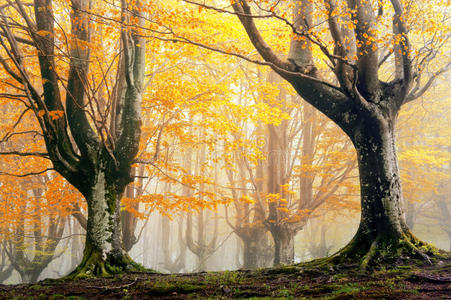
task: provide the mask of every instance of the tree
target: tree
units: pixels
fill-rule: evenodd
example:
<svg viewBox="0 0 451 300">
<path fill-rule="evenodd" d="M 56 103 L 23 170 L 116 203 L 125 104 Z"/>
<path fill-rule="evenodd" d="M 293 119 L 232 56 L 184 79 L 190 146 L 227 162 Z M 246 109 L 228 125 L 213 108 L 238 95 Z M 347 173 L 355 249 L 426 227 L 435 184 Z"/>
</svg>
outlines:
<svg viewBox="0 0 451 300">
<path fill-rule="evenodd" d="M 257 68 L 256 77 L 251 67 L 244 71 L 249 85 L 248 89 L 240 88 L 239 104 L 225 106 L 224 113 L 240 131 L 231 133 L 232 141 L 227 141 L 229 136 L 226 132 L 224 155 L 225 171 L 231 187 L 231 196 L 234 200 L 231 206 L 235 219 L 234 223 L 225 215 L 229 225 L 243 242 L 243 267 L 249 269 L 271 264 L 278 265 L 293 262 L 295 257 L 294 246 L 294 238 L 310 218 L 318 215 L 319 208 L 327 204 L 343 207 L 348 207 L 355 183 L 348 176 L 355 168 L 354 153 L 350 151 L 351 144 L 333 123 L 314 112 L 313 108 L 301 100 L 286 82 L 282 82 L 276 74 Z M 274 242 L 270 249 L 265 249 L 265 239 L 268 230 Z M 252 109 L 262 110 L 253 117 Z M 269 257 L 262 258 L 267 250 L 270 252 Z M 293 192 L 299 188 L 300 192 Z"/>
<path fill-rule="evenodd" d="M 171 273 L 178 273 L 182 271 L 185 267 L 186 252 L 187 246 L 186 248 L 183 242 L 183 226 L 184 222 L 182 216 L 178 222 L 177 234 L 170 234 L 171 230 L 171 223 L 168 217 L 162 216 L 161 220 L 162 224 L 161 247 L 163 254 L 163 268 Z M 179 249 L 179 253 L 174 257 L 174 252 L 178 250 L 170 247 L 171 238 L 175 239 L 177 248 Z"/>
<path fill-rule="evenodd" d="M 36 282 L 41 273 L 48 267 L 50 263 L 65 252 L 60 245 L 74 198 L 70 195 L 71 190 L 64 187 L 60 176 L 54 173 L 40 174 L 26 177 L 14 176 L 2 173 L 1 180 L 2 189 L 0 195 L 0 216 L 2 220 L 0 227 L 0 236 L 3 252 L 7 257 L 11 267 L 18 272 L 23 282 Z M 18 156 L 5 155 L 0 157 L 1 170 L 10 170 L 14 169 L 14 173 L 26 174 L 32 172 L 38 173 L 48 164 L 45 160 L 37 158 L 32 162 L 33 166 L 29 165 L 30 159 Z M 19 149 L 39 149 L 39 142 L 34 141 L 31 136 L 22 134 L 10 135 L 2 133 L 3 139 L 2 148 L 7 148 L 13 145 Z M 16 123 L 17 132 L 23 132 L 32 131 L 31 114 L 24 113 L 21 124 Z M 11 103 L 3 103 L 2 108 L 11 108 Z M 7 268 L 5 274 L 9 273 Z"/>
<path fill-rule="evenodd" d="M 2 204 L 5 208 L 1 213 L 3 222 L 0 231 L 2 238 L 2 248 L 12 266 L 19 274 L 23 282 L 36 282 L 43 271 L 47 268 L 50 263 L 64 253 L 61 249 L 57 250 L 66 227 L 71 201 L 63 201 L 55 202 L 51 196 L 52 189 L 59 188 L 56 182 L 45 175 L 39 175 L 32 178 L 16 178 L 12 177 L 2 180 Z"/>
<path fill-rule="evenodd" d="M 434 2 L 429 4 L 428 9 L 436 9 L 436 21 L 425 23 L 426 28 L 420 29 L 428 40 L 425 44 L 412 47 L 410 37 L 413 33 L 408 31 L 417 29 L 421 8 L 411 3 L 405 11 L 402 0 L 376 3 L 362 0 L 337 1 L 329 0 L 314 2 L 306 0 L 295 1 L 293 5 L 285 5 L 281 2 L 236 0 L 232 2 L 233 11 L 198 3 L 196 5 L 219 12 L 237 15 L 249 39 L 265 62 L 255 60 L 235 50 L 232 54 L 254 62 L 269 66 L 292 85 L 303 98 L 337 124 L 351 140 L 357 152 L 361 195 L 361 222 L 356 235 L 347 246 L 331 258 L 336 263 L 347 259 L 358 260 L 364 269 L 377 258 L 388 259 L 404 254 L 408 257 L 412 253 L 429 261 L 429 256 L 436 253 L 434 248 L 414 237 L 406 226 L 401 206 L 402 196 L 394 133 L 396 118 L 402 106 L 420 97 L 433 83 L 438 76 L 449 69 L 450 63 L 434 68 L 433 60 L 441 55 L 439 49 L 447 41 L 446 30 L 431 34 L 438 26 L 444 7 Z M 287 57 L 283 59 L 265 40 L 256 21 L 264 20 L 272 17 L 276 18 L 274 29 L 283 33 L 283 23 L 293 32 Z M 334 80 L 327 80 L 327 76 L 320 74 L 321 66 L 318 56 L 325 59 L 328 67 L 332 72 L 328 74 Z M 379 69 L 388 65 L 393 70 L 394 78 L 384 78 L 379 73 Z M 293 23 L 286 17 L 289 7 L 294 11 Z M 388 47 L 388 51 L 381 56 L 383 47 Z M 424 72 L 427 65 L 433 72 Z M 214 50 L 215 46 L 205 46 Z"/>
<path fill-rule="evenodd" d="M 380 43 L 377 39 L 376 25 L 377 17 L 370 1 L 350 1 L 345 3 L 329 1 L 323 2 L 327 12 L 330 34 L 334 43 L 334 55 L 324 50 L 329 56 L 339 87 L 333 87 L 320 80 L 314 62 L 310 44 L 317 41 L 314 36 L 302 33 L 311 29 L 313 5 L 308 1 L 296 1 L 293 29 L 295 31 L 287 61 L 280 60 L 267 46 L 255 26 L 253 19 L 246 15 L 252 13 L 247 1 L 234 2 L 233 7 L 254 45 L 264 59 L 273 64 L 273 68 L 283 77 L 290 82 L 302 97 L 338 124 L 349 137 L 356 148 L 360 179 L 362 216 L 360 226 L 353 240 L 334 258 L 359 257 L 364 267 L 383 251 L 392 252 L 386 255 L 399 255 L 400 248 L 408 253 L 413 252 L 429 260 L 423 249 L 432 255 L 432 250 L 414 237 L 406 226 L 400 205 L 402 195 L 396 153 L 394 131 L 396 118 L 402 105 L 419 97 L 422 91 L 418 93 L 413 83 L 420 82 L 421 73 L 415 74 L 407 28 L 406 18 L 401 1 L 390 1 L 394 12 L 393 25 L 393 35 L 400 40 L 395 46 L 396 78 L 388 83 L 379 78 L 378 69 L 381 62 L 378 53 Z M 346 23 L 346 15 L 334 15 L 344 8 L 355 26 L 350 27 L 340 26 L 340 20 Z M 356 60 L 350 59 L 353 48 L 357 50 Z M 443 72 L 450 66 L 446 66 L 435 74 Z"/>
<path fill-rule="evenodd" d="M 8 261 L 7 260 L 7 256 L 6 252 L 3 248 L 3 246 L 0 246 L 1 259 L 0 262 L 0 283 L 2 283 L 6 281 L 12 274 L 14 269 L 13 268 L 12 264 Z"/>
<path fill-rule="evenodd" d="M 120 52 L 111 51 L 102 39 L 102 24 L 96 21 L 95 10 L 100 8 L 101 3 L 88 0 L 72 0 L 69 5 L 49 0 L 34 0 L 33 7 L 34 16 L 29 15 L 31 10 L 20 1 L 10 2 L 0 7 L 0 36 L 1 52 L 0 63 L 9 76 L 8 83 L 16 96 L 11 99 L 20 101 L 25 109 L 33 111 L 45 141 L 46 153 L 30 153 L 14 151 L 20 155 L 38 155 L 50 159 L 54 169 L 82 193 L 87 202 L 88 213 L 86 242 L 82 262 L 70 276 L 104 275 L 120 271 L 139 268 L 122 248 L 120 221 L 120 200 L 125 188 L 134 179 L 131 175 L 131 165 L 138 151 L 140 136 L 142 90 L 145 65 L 145 40 L 138 34 L 137 27 L 144 24 L 144 11 L 137 0 L 132 7 L 124 0 L 119 7 L 110 5 L 110 13 L 119 17 L 120 21 L 107 24 L 112 27 L 111 38 L 116 38 Z M 71 33 L 65 31 L 66 24 L 59 24 L 56 11 L 70 11 Z M 34 64 L 38 61 L 40 75 L 34 74 L 27 64 Z M 110 88 L 110 70 L 116 68 L 114 88 Z M 92 61 L 96 62 L 96 69 L 90 68 Z M 62 62 L 68 60 L 68 66 Z M 109 63 L 103 59 L 111 59 Z"/>
</svg>

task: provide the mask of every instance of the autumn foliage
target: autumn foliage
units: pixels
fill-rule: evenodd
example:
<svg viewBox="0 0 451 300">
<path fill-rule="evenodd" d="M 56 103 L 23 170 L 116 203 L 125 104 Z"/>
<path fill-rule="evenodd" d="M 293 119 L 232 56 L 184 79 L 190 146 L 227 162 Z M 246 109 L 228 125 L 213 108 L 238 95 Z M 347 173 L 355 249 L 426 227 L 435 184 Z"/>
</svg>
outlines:
<svg viewBox="0 0 451 300">
<path fill-rule="evenodd" d="M 390 138 L 397 136 L 404 207 L 412 203 L 433 203 L 445 213 L 449 204 L 443 195 L 450 178 L 449 116 L 450 100 L 445 73 L 449 67 L 449 23 L 445 11 L 450 8 L 441 1 L 259 1 L 173 1 L 35 0 L 33 4 L 17 0 L 0 3 L 0 108 L 3 117 L 0 121 L 0 247 L 24 281 L 36 281 L 39 275 L 62 250 L 61 243 L 73 217 L 89 233 L 96 200 L 94 191 L 103 173 L 107 180 L 103 192 L 110 223 L 105 232 L 125 237 L 111 257 L 101 263 L 95 262 L 96 241 L 87 244 L 84 258 L 76 273 L 104 275 L 136 266 L 127 253 L 137 242 L 137 227 L 157 212 L 170 219 L 186 216 L 183 227 L 197 217 L 197 224 L 220 213 L 243 245 L 243 264 L 245 268 L 291 263 L 295 260 L 295 237 L 310 222 L 322 216 L 353 214 L 360 210 L 358 168 L 369 164 L 358 159 L 364 153 L 361 138 L 373 125 L 365 125 L 371 113 L 362 117 L 359 112 L 372 111 L 371 105 L 380 106 L 384 117 L 390 116 Z M 364 248 L 370 252 L 373 240 L 382 245 L 378 230 Z M 189 230 L 185 230 L 185 241 L 195 254 L 194 243 L 188 241 Z M 395 175 L 390 185 L 399 185 L 399 176 Z M 362 254 L 365 265 L 372 254 Z M 385 101 L 396 103 L 388 106 L 380 105 Z"/>
</svg>

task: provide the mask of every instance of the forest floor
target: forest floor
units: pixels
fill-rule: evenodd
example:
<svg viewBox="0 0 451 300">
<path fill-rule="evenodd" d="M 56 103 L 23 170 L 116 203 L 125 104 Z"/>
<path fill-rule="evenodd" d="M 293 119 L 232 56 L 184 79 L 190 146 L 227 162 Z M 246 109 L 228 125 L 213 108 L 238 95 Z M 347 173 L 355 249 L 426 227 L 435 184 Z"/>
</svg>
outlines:
<svg viewBox="0 0 451 300">
<path fill-rule="evenodd" d="M 206 272 L 187 274 L 173 274 L 135 273 L 119 275 L 107 278 L 96 278 L 76 280 L 45 280 L 35 284 L 0 285 L 0 299 L 193 299 L 204 298 L 217 299 L 241 298 L 264 299 L 310 299 L 314 298 L 329 299 L 451 299 L 451 260 L 444 260 L 433 266 L 406 265 L 380 269 L 372 272 L 360 272 L 356 266 L 326 267 L 321 268 L 303 265 L 245 271 Z"/>
</svg>

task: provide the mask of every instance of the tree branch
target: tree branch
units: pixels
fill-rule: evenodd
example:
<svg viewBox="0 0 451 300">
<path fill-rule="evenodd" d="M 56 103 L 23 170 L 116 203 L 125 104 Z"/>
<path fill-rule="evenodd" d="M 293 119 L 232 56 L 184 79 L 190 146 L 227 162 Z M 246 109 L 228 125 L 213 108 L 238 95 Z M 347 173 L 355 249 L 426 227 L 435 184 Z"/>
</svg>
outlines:
<svg viewBox="0 0 451 300">
<path fill-rule="evenodd" d="M 71 31 L 75 38 L 71 51 L 71 55 L 69 75 L 67 87 L 67 98 L 66 102 L 67 110 L 67 115 L 72 135 L 81 153 L 91 159 L 97 156 L 97 152 L 99 148 L 100 144 L 99 138 L 89 123 L 84 107 L 86 106 L 85 101 L 85 86 L 87 82 L 87 75 L 89 67 L 89 49 L 88 44 L 90 37 L 89 38 L 88 27 L 91 25 L 89 19 L 83 11 L 88 9 L 88 0 L 72 0 L 71 26 Z"/>
<path fill-rule="evenodd" d="M 12 155 L 25 157 L 28 156 L 33 156 L 40 157 L 48 159 L 50 159 L 48 153 L 40 152 L 28 152 L 10 151 L 0 151 L 0 155 Z"/>
<path fill-rule="evenodd" d="M 40 175 L 49 171 L 53 171 L 56 169 L 51 168 L 47 168 L 41 171 L 35 172 L 31 172 L 23 174 L 16 174 L 5 172 L 0 172 L 0 175 L 8 176 L 19 177 L 25 177 L 37 175 Z"/>
<path fill-rule="evenodd" d="M 442 74 L 448 71 L 451 67 L 451 62 L 448 62 L 446 65 L 439 70 L 434 73 L 428 80 L 421 89 L 417 88 L 416 88 L 409 93 L 405 99 L 406 100 L 402 103 L 404 104 L 412 101 L 420 97 L 430 88 L 437 78 L 438 77 Z"/>
<path fill-rule="evenodd" d="M 379 87 L 378 68 L 378 59 L 377 48 L 375 38 L 375 25 L 376 19 L 370 1 L 364 0 L 347 0 L 350 9 L 355 11 L 350 16 L 356 25 L 355 31 L 357 44 L 357 53 L 358 59 L 357 63 L 359 72 L 358 73 L 358 77 L 357 88 L 361 94 L 367 96 L 368 100 L 378 102 Z"/>
<path fill-rule="evenodd" d="M 409 58 L 410 52 L 410 46 L 407 29 L 405 23 L 403 19 L 403 8 L 402 3 L 398 0 L 390 0 L 394 9 L 395 13 L 393 24 L 394 33 L 400 35 L 401 37 L 400 45 L 399 49 L 401 52 L 402 59 L 403 79 L 403 86 L 401 98 L 403 99 L 406 97 L 412 81 L 412 69 L 411 62 Z"/>
</svg>

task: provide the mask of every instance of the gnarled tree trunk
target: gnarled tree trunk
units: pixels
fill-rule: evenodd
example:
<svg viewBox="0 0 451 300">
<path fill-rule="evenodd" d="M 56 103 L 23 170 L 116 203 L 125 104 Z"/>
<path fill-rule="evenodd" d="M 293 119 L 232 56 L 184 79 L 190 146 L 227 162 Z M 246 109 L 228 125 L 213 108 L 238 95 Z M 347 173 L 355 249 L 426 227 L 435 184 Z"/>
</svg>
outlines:
<svg viewBox="0 0 451 300">
<path fill-rule="evenodd" d="M 118 267 L 123 267 L 125 271 L 133 262 L 123 248 L 122 243 L 121 224 L 119 219 L 120 211 L 120 198 L 125 187 L 115 184 L 113 176 L 101 164 L 92 177 L 92 185 L 90 191 L 85 195 L 88 206 L 88 217 L 85 248 L 82 261 L 72 274 L 80 274 L 105 275 L 116 272 Z"/>
<path fill-rule="evenodd" d="M 387 261 L 394 261 L 403 256 L 418 255 L 429 261 L 428 255 L 433 254 L 433 248 L 418 240 L 412 235 L 405 222 L 404 215 L 401 208 L 402 198 L 402 192 L 396 152 L 394 129 L 396 114 L 380 105 L 373 105 L 366 115 L 361 116 L 354 127 L 350 136 L 357 151 L 357 158 L 359 167 L 361 196 L 361 220 L 358 230 L 351 243 L 334 256 L 339 259 L 361 257 L 361 267 L 365 269 L 370 262 L 374 263 L 380 257 Z"/>
<path fill-rule="evenodd" d="M 404 14 L 402 1 L 390 0 L 394 13 L 392 30 L 393 34 L 400 37 L 394 48 L 395 58 L 394 70 L 395 78 L 389 82 L 382 81 L 379 77 L 379 68 L 383 63 L 377 50 L 383 47 L 374 37 L 377 19 L 371 3 L 363 0 L 351 0 L 341 3 L 330 0 L 326 1 L 326 16 L 329 32 L 334 42 L 333 56 L 325 44 L 318 47 L 328 58 L 339 87 L 321 79 L 312 57 L 312 48 L 304 43 L 321 44 L 314 35 L 310 34 L 314 7 L 309 0 L 295 1 L 303 9 L 294 9 L 294 35 L 287 60 L 280 58 L 277 54 L 265 41 L 251 16 L 253 12 L 247 0 L 242 0 L 231 3 L 233 8 L 246 31 L 252 43 L 264 60 L 270 63 L 273 69 L 289 82 L 302 97 L 336 123 L 351 139 L 357 151 L 359 168 L 361 192 L 361 220 L 359 228 L 353 240 L 343 249 L 327 261 L 339 262 L 349 258 L 360 263 L 364 268 L 380 259 L 390 264 L 396 259 L 413 256 L 421 257 L 430 262 L 428 255 L 439 254 L 437 249 L 415 238 L 407 228 L 401 208 L 402 192 L 395 148 L 394 131 L 395 120 L 402 105 L 419 97 L 430 87 L 435 77 L 448 70 L 451 65 L 446 65 L 432 76 L 422 88 L 420 79 L 415 84 L 413 71 L 415 60 L 411 60 L 411 52 L 408 31 L 408 24 Z M 337 5 L 343 5 L 352 13 L 348 15 L 335 15 Z M 345 26 L 352 21 L 353 26 Z M 423 66 L 416 66 L 420 71 Z M 356 56 L 352 54 L 357 49 Z"/>
</svg>

